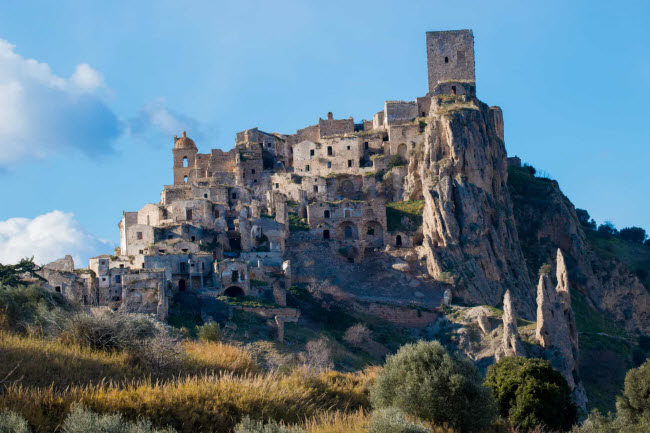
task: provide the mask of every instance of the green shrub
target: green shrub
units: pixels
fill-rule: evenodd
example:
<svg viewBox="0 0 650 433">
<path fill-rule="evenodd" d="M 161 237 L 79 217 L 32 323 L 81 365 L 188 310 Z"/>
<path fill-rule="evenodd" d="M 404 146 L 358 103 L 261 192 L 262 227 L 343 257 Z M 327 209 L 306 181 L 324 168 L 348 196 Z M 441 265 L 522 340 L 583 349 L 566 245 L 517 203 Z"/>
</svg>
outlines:
<svg viewBox="0 0 650 433">
<path fill-rule="evenodd" d="M 121 414 L 98 414 L 79 405 L 77 405 L 67 417 L 63 425 L 63 432 L 66 433 L 172 433 L 176 430 L 169 428 L 160 430 L 153 428 L 149 421 L 141 420 L 134 422 L 129 422 L 124 419 Z"/>
<path fill-rule="evenodd" d="M 7 410 L 3 410 L 0 414 L 0 433 L 31 433 L 26 420 L 22 416 L 15 412 Z"/>
<path fill-rule="evenodd" d="M 0 287 L 16 287 L 27 282 L 24 278 L 35 279 L 41 281 L 46 281 L 36 272 L 40 270 L 40 267 L 33 262 L 33 257 L 31 258 L 24 258 L 14 265 L 4 265 L 0 263 Z"/>
<path fill-rule="evenodd" d="M 201 325 L 197 329 L 197 335 L 200 340 L 212 342 L 219 342 L 221 339 L 221 330 L 220 325 L 216 322 L 212 322 Z"/>
<path fill-rule="evenodd" d="M 650 360 L 646 360 L 644 364 L 637 368 L 628 371 L 625 378 L 623 394 L 617 398 L 617 414 L 621 421 L 629 425 L 650 424 Z"/>
<path fill-rule="evenodd" d="M 75 311 L 78 307 L 68 301 L 63 295 L 49 291 L 38 285 L 20 286 L 15 287 L 3 285 L 0 289 L 0 329 L 21 333 L 44 334 L 49 334 L 58 332 L 67 313 Z"/>
<path fill-rule="evenodd" d="M 446 424 L 462 432 L 474 432 L 491 424 L 495 414 L 494 404 L 489 390 L 482 385 L 482 379 L 474 366 L 470 361 L 448 353 L 437 341 L 429 342 L 422 341 L 415 344 L 409 344 L 402 347 L 397 354 L 388 357 L 384 369 L 378 374 L 375 385 L 371 392 L 371 399 L 375 408 L 396 407 L 406 413 L 439 425 Z"/>
<path fill-rule="evenodd" d="M 553 430 L 561 430 L 565 431 L 571 428 L 576 422 L 577 410 L 575 405 L 571 400 L 571 391 L 564 377 L 552 367 L 548 361 L 537 359 L 529 359 L 521 357 L 506 357 L 488 368 L 485 384 L 490 388 L 495 399 L 501 416 L 508 418 L 514 426 L 525 429 L 531 429 L 541 425 Z"/>
<path fill-rule="evenodd" d="M 373 412 L 369 426 L 368 433 L 428 433 L 429 431 L 424 425 L 415 423 L 408 421 L 400 410 L 395 408 L 386 408 Z"/>
<path fill-rule="evenodd" d="M 300 433 L 303 431 L 296 427 L 291 427 L 272 421 L 266 424 L 260 421 L 253 421 L 247 415 L 235 428 L 234 433 Z"/>
<path fill-rule="evenodd" d="M 606 416 L 602 415 L 599 411 L 595 410 L 590 414 L 580 426 L 576 426 L 570 431 L 573 433 L 618 433 L 619 429 L 615 425 L 615 421 L 612 415 Z"/>
</svg>

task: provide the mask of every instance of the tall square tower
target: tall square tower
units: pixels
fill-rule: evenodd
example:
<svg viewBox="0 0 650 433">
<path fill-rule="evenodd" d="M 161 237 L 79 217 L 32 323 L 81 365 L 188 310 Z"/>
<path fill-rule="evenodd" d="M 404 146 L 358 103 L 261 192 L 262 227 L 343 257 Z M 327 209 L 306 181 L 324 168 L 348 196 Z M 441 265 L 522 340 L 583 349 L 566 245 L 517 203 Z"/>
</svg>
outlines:
<svg viewBox="0 0 650 433">
<path fill-rule="evenodd" d="M 435 90 L 439 84 L 455 82 L 465 84 L 474 94 L 475 82 L 474 43 L 472 30 L 456 30 L 452 31 L 426 32 L 427 57 L 429 89 L 430 94 L 441 93 Z"/>
</svg>

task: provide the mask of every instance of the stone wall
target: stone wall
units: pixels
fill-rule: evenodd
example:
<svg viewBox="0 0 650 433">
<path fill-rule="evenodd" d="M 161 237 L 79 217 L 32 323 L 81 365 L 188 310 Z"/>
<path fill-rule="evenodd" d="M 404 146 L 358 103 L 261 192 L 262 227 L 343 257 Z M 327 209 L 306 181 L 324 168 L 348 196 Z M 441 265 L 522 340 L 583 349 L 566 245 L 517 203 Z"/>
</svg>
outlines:
<svg viewBox="0 0 650 433">
<path fill-rule="evenodd" d="M 384 124 L 385 126 L 402 123 L 410 122 L 419 116 L 418 109 L 418 105 L 413 101 L 385 101 L 385 113 Z"/>
<path fill-rule="evenodd" d="M 381 200 L 377 199 L 372 201 L 361 201 L 343 200 L 335 202 L 317 202 L 309 204 L 307 210 L 308 223 L 313 233 L 324 239 L 360 241 L 366 241 L 369 245 L 380 246 L 384 244 L 384 237 L 387 230 L 386 210 L 385 203 Z"/>
<path fill-rule="evenodd" d="M 384 120 L 385 114 L 383 110 L 381 111 L 376 113 L 373 117 L 373 129 L 377 130 L 384 127 Z"/>
<path fill-rule="evenodd" d="M 316 176 L 327 176 L 333 173 L 360 173 L 360 159 L 362 158 L 364 149 L 363 141 L 358 137 L 336 137 L 323 139 L 318 143 L 310 141 L 304 141 L 294 145 L 293 161 L 295 173 L 303 175 Z"/>
<path fill-rule="evenodd" d="M 388 127 L 389 145 L 389 155 L 397 155 L 403 158 L 407 158 L 416 145 L 418 141 L 422 141 L 423 137 L 420 131 L 420 126 L 417 124 L 404 124 L 400 125 L 392 125 Z"/>
<path fill-rule="evenodd" d="M 500 107 L 496 106 L 489 107 L 489 112 L 491 115 L 491 123 L 495 130 L 498 137 L 504 142 L 504 130 L 503 113 Z"/>
<path fill-rule="evenodd" d="M 319 138 L 329 137 L 335 135 L 340 135 L 352 133 L 354 132 L 354 121 L 352 117 L 345 119 L 335 119 L 327 117 L 329 118 L 325 120 L 319 118 Z"/>
<path fill-rule="evenodd" d="M 159 311 L 159 305 L 167 306 L 165 301 L 167 284 L 164 270 L 160 269 L 148 269 L 129 272 L 122 275 L 122 303 L 120 308 L 129 312 L 135 312 L 149 314 L 160 314 L 166 316 L 167 311 Z"/>
<path fill-rule="evenodd" d="M 319 125 L 313 125 L 302 129 L 298 129 L 293 139 L 293 142 L 296 143 L 307 140 L 315 142 L 319 140 L 320 136 L 319 129 Z"/>
<path fill-rule="evenodd" d="M 182 185 L 165 185 L 161 194 L 161 205 L 168 205 L 172 203 L 176 200 L 183 199 L 188 199 L 192 197 L 192 186 L 184 184 Z"/>
<path fill-rule="evenodd" d="M 429 115 L 430 110 L 431 106 L 431 97 L 429 96 L 426 96 L 422 97 L 417 97 L 416 100 L 417 107 L 418 113 L 418 117 L 428 117 Z"/>
<path fill-rule="evenodd" d="M 219 283 L 219 287 L 223 290 L 226 295 L 231 296 L 248 295 L 250 291 L 249 266 L 247 262 L 240 260 L 225 260 L 217 263 L 217 276 Z M 234 288 L 240 288 L 242 293 L 238 293 Z"/>
<path fill-rule="evenodd" d="M 475 82 L 474 47 L 473 34 L 471 30 L 460 30 L 456 31 L 426 32 L 427 57 L 429 86 L 429 92 L 433 93 L 438 83 L 446 81 L 460 81 Z"/>
</svg>

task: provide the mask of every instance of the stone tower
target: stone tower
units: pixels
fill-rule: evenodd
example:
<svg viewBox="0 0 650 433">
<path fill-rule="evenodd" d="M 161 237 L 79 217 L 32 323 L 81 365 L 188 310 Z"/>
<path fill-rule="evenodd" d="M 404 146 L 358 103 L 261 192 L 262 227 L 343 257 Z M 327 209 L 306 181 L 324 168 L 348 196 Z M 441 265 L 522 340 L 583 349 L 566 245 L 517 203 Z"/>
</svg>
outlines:
<svg viewBox="0 0 650 433">
<path fill-rule="evenodd" d="M 429 88 L 429 94 L 466 94 L 475 95 L 475 71 L 473 34 L 471 30 L 456 30 L 452 31 L 426 32 L 427 59 Z"/>
<path fill-rule="evenodd" d="M 174 136 L 173 161 L 174 185 L 177 185 L 185 183 L 194 177 L 196 177 L 195 167 L 196 157 L 198 151 L 194 141 L 187 136 L 184 130 L 181 138 Z"/>
</svg>

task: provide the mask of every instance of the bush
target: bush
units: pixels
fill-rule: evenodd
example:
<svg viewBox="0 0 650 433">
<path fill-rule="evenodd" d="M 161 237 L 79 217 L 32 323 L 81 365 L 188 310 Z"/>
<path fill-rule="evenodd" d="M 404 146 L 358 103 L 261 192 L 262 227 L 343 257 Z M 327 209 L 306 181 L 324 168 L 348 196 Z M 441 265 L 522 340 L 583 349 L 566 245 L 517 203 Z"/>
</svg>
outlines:
<svg viewBox="0 0 650 433">
<path fill-rule="evenodd" d="M 296 427 L 289 427 L 278 423 L 274 421 L 272 421 L 266 424 L 260 421 L 253 421 L 247 415 L 235 428 L 234 433 L 300 433 L 303 431 Z"/>
<path fill-rule="evenodd" d="M 596 230 L 597 226 L 595 220 L 591 218 L 590 214 L 586 210 L 577 208 L 575 210 L 579 221 L 582 227 L 588 230 Z"/>
<path fill-rule="evenodd" d="M 379 373 L 371 393 L 371 399 L 374 407 L 381 408 L 394 406 L 404 412 L 439 425 L 446 424 L 462 432 L 473 432 L 490 425 L 495 415 L 494 403 L 489 390 L 482 385 L 482 380 L 477 370 L 470 361 L 448 353 L 438 342 L 421 342 L 402 346 L 397 354 L 388 357 L 384 369 Z"/>
<path fill-rule="evenodd" d="M 15 287 L 25 283 L 24 277 L 41 281 L 46 281 L 36 272 L 40 270 L 40 267 L 33 262 L 33 257 L 31 258 L 24 258 L 20 260 L 20 262 L 14 265 L 2 265 L 0 262 L 0 286 L 9 287 Z"/>
<path fill-rule="evenodd" d="M 538 272 L 538 274 L 539 276 L 546 275 L 550 274 L 552 270 L 552 266 L 550 264 L 546 263 L 545 263 L 543 264 L 542 264 Z"/>
<path fill-rule="evenodd" d="M 627 227 L 619 230 L 619 235 L 620 239 L 631 242 L 639 244 L 643 244 L 647 237 L 646 231 L 642 228 L 638 227 Z"/>
<path fill-rule="evenodd" d="M 613 223 L 606 221 L 606 222 L 600 225 L 599 225 L 597 230 L 599 234 L 605 235 L 614 236 L 618 235 L 618 231 L 615 227 Z"/>
<path fill-rule="evenodd" d="M 332 352 L 329 341 L 324 337 L 319 338 L 321 339 L 309 341 L 305 346 L 305 352 L 303 355 L 303 360 L 304 364 L 308 369 L 317 372 L 333 369 Z"/>
<path fill-rule="evenodd" d="M 355 347 L 358 347 L 364 343 L 370 342 L 372 339 L 372 334 L 365 324 L 358 323 L 348 328 L 345 332 L 343 338 L 346 342 Z"/>
<path fill-rule="evenodd" d="M 185 356 L 181 346 L 177 341 L 165 335 L 159 335 L 154 338 L 142 340 L 137 344 L 131 345 L 128 349 L 128 357 L 131 364 L 143 367 L 153 375 L 157 377 L 169 375 L 173 374 L 181 370 Z"/>
<path fill-rule="evenodd" d="M 370 433 L 428 433 L 429 431 L 424 425 L 411 422 L 407 420 L 402 412 L 395 408 L 386 408 L 373 412 L 368 431 Z"/>
<path fill-rule="evenodd" d="M 65 324 L 64 337 L 76 343 L 100 350 L 124 350 L 138 345 L 143 340 L 153 338 L 162 332 L 155 322 L 146 316 L 134 314 L 116 313 L 109 311 L 104 311 L 98 314 L 80 313 L 76 314 Z"/>
<path fill-rule="evenodd" d="M 22 416 L 15 412 L 7 410 L 3 410 L 0 414 L 0 433 L 31 433 L 26 420 Z"/>
<path fill-rule="evenodd" d="M 212 322 L 201 325 L 197 329 L 197 335 L 200 340 L 211 342 L 219 342 L 221 339 L 221 330 L 220 325 L 216 322 Z"/>
<path fill-rule="evenodd" d="M 650 360 L 647 360 L 644 364 L 637 368 L 628 371 L 625 378 L 623 394 L 617 398 L 617 414 L 621 421 L 629 425 L 637 425 L 643 423 L 650 424 Z"/>
<path fill-rule="evenodd" d="M 514 426 L 525 429 L 531 429 L 537 426 L 542 425 L 553 430 L 569 430 L 576 422 L 577 410 L 571 399 L 571 391 L 564 377 L 552 367 L 548 361 L 537 359 L 529 359 L 521 357 L 506 357 L 488 368 L 485 384 L 490 388 L 495 399 L 501 416 L 508 418 Z"/>
<path fill-rule="evenodd" d="M 572 429 L 572 433 L 618 433 L 619 429 L 615 425 L 615 420 L 611 415 L 607 416 L 602 415 L 597 409 L 591 413 L 589 415 L 582 425 L 576 426 Z"/>
<path fill-rule="evenodd" d="M 0 329 L 21 333 L 37 334 L 46 335 L 56 333 L 60 330 L 62 322 L 67 313 L 75 311 L 77 307 L 69 302 L 63 295 L 51 292 L 37 285 L 28 286 L 0 286 Z"/>
<path fill-rule="evenodd" d="M 63 426 L 63 433 L 171 433 L 176 431 L 170 428 L 160 430 L 154 429 L 149 421 L 142 420 L 132 423 L 124 420 L 121 414 L 97 414 L 79 405 L 74 407 L 70 414 L 67 416 Z"/>
</svg>

